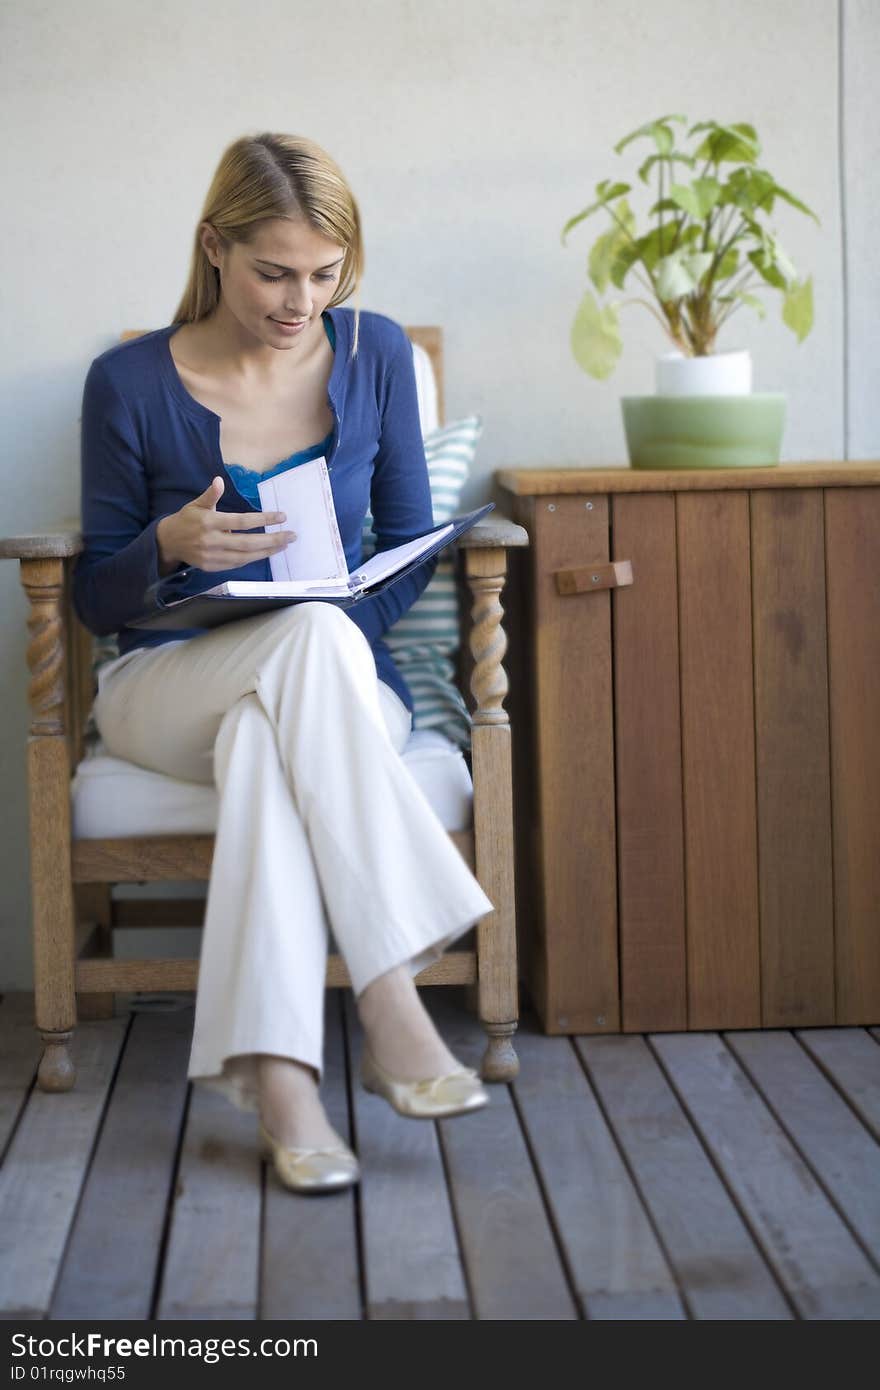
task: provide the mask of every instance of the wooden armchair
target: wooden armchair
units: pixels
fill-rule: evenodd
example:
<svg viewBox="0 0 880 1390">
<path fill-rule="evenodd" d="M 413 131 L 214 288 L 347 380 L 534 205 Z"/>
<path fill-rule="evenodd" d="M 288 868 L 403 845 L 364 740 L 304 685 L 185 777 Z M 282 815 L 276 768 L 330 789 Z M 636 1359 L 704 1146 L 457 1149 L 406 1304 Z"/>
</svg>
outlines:
<svg viewBox="0 0 880 1390">
<path fill-rule="evenodd" d="M 69 1049 L 77 1019 L 112 1017 L 115 991 L 195 991 L 198 974 L 198 959 L 113 959 L 113 928 L 202 924 L 203 901 L 190 899 L 125 902 L 112 899 L 112 885 L 127 882 L 209 880 L 214 841 L 213 834 L 154 835 L 125 838 L 77 839 L 72 837 L 71 779 L 84 755 L 84 734 L 95 693 L 92 635 L 79 622 L 70 599 L 73 565 L 83 546 L 78 519 L 0 540 L 0 557 L 17 558 L 30 607 L 28 615 L 31 725 L 27 749 L 36 1023 L 43 1045 L 37 1083 L 46 1092 L 72 1089 L 76 1074 Z M 500 601 L 507 571 L 507 547 L 528 545 L 526 530 L 494 513 L 457 542 L 456 567 L 470 620 L 469 641 L 460 651 L 459 685 L 473 695 L 468 704 L 473 719 L 470 771 L 473 788 L 473 827 L 463 832 L 448 832 L 495 906 L 462 941 L 474 941 L 472 949 L 451 950 L 417 977 L 418 984 L 465 984 L 489 1036 L 480 1071 L 486 1081 L 508 1081 L 519 1071 L 512 1040 L 518 1022 L 518 984 L 514 896 L 514 852 L 510 724 L 502 703 L 509 687 L 502 662 L 506 649 Z M 442 422 L 442 336 L 438 328 L 409 328 L 408 335 L 429 353 L 437 386 L 438 414 Z M 343 958 L 333 953 L 328 957 L 327 986 L 340 987 L 351 984 Z"/>
</svg>

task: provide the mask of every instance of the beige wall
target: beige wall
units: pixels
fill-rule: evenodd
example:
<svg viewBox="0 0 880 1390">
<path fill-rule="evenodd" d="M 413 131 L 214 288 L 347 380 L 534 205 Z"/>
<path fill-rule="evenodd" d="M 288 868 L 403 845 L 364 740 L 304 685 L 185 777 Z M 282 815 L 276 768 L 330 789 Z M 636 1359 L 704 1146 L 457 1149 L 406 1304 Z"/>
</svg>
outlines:
<svg viewBox="0 0 880 1390">
<path fill-rule="evenodd" d="M 782 206 L 776 226 L 797 265 L 815 272 L 817 327 L 799 348 L 772 304 L 765 322 L 740 312 L 719 346 L 752 348 L 757 390 L 783 390 L 790 398 L 785 460 L 880 456 L 880 411 L 870 348 L 877 343 L 878 274 L 871 215 L 878 210 L 876 122 L 873 107 L 880 10 L 873 0 L 740 0 L 616 0 L 337 0 L 331 7 L 288 0 L 151 0 L 5 0 L 1 8 L 5 298 L 0 349 L 3 497 L 1 532 L 14 531 L 78 509 L 78 413 L 87 364 L 126 327 L 168 323 L 181 290 L 201 201 L 222 148 L 241 133 L 273 129 L 309 134 L 337 157 L 356 192 L 365 224 L 368 266 L 363 303 L 407 323 L 442 323 L 447 346 L 447 416 L 479 411 L 486 418 L 478 471 L 463 500 L 468 507 L 488 497 L 492 469 L 510 465 L 605 465 L 625 460 L 618 396 L 653 390 L 652 356 L 665 345 L 653 321 L 641 307 L 624 311 L 626 352 L 618 372 L 602 385 L 583 376 L 570 357 L 567 339 L 597 221 L 560 246 L 561 225 L 590 200 L 596 181 L 633 167 L 611 152 L 619 137 L 655 115 L 680 110 L 692 119 L 752 120 L 763 139 L 766 167 L 818 212 L 822 228 Z M 14 562 L 0 563 L 0 774 L 4 793 L 0 810 L 0 987 L 27 988 L 31 978 L 27 880 L 25 604 Z M 841 92 L 838 41 L 842 32 L 845 84 Z"/>
</svg>

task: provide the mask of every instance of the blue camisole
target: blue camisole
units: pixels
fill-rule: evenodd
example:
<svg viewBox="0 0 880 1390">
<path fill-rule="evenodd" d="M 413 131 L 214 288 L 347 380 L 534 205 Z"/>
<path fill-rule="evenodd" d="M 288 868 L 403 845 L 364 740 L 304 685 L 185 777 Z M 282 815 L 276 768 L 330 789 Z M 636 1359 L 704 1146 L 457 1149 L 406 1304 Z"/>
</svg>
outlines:
<svg viewBox="0 0 880 1390">
<path fill-rule="evenodd" d="M 298 465 L 322 456 L 326 456 L 332 443 L 333 429 L 321 442 L 296 453 L 274 466 L 262 472 L 233 464 L 227 465 L 227 470 L 232 477 L 238 492 L 260 510 L 261 502 L 258 490 L 258 482 Z M 335 352 L 335 332 L 330 316 L 326 315 L 322 319 L 331 345 Z"/>
</svg>

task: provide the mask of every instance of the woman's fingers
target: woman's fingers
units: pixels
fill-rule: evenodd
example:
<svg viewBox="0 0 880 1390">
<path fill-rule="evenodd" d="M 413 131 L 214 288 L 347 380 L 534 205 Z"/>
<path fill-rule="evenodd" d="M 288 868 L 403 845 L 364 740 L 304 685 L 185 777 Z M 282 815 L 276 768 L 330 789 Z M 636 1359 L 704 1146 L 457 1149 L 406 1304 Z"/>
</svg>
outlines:
<svg viewBox="0 0 880 1390">
<path fill-rule="evenodd" d="M 286 514 L 282 512 L 210 512 L 205 515 L 203 524 L 213 529 L 227 530 L 247 530 L 268 525 L 279 524 L 286 520 Z"/>
<path fill-rule="evenodd" d="M 267 553 L 284 547 L 296 538 L 296 532 L 276 532 L 251 536 L 232 532 L 225 532 L 221 538 L 217 538 L 216 544 L 221 546 L 225 549 L 240 552 L 251 552 L 263 550 Z"/>
</svg>

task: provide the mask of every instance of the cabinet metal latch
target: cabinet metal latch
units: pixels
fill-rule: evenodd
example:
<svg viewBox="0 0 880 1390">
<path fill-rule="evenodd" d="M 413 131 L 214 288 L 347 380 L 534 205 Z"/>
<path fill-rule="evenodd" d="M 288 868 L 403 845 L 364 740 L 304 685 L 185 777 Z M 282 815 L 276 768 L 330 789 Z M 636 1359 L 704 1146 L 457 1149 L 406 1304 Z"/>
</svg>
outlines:
<svg viewBox="0 0 880 1390">
<path fill-rule="evenodd" d="M 602 562 L 592 565 L 563 569 L 555 571 L 557 592 L 561 595 L 571 595 L 593 590 L 608 589 L 627 586 L 633 583 L 632 563 L 628 559 L 615 562 Z"/>
</svg>

